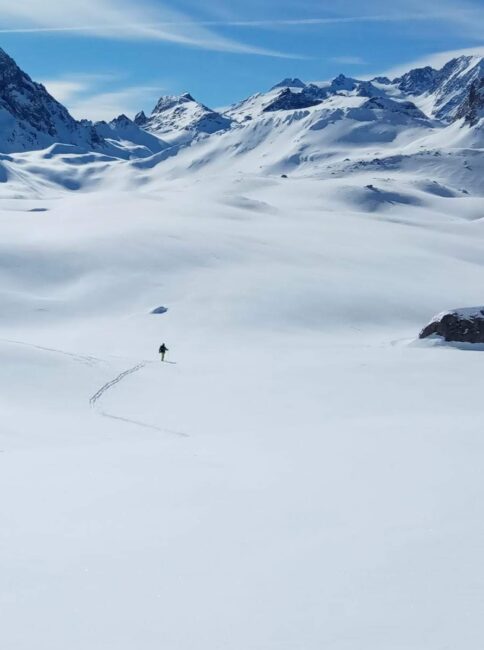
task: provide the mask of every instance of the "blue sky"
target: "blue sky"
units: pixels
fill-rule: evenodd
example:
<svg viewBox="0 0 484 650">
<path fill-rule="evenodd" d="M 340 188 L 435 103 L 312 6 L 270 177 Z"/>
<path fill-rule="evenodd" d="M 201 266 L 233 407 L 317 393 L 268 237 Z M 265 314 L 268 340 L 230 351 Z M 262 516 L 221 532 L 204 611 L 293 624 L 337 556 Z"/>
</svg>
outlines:
<svg viewBox="0 0 484 650">
<path fill-rule="evenodd" d="M 190 91 L 196 98 L 213 107 L 223 106 L 265 89 L 287 76 L 298 76 L 305 80 L 329 79 L 342 72 L 354 76 L 363 76 L 407 66 L 414 61 L 439 63 L 451 55 L 435 53 L 466 50 L 484 54 L 484 0 L 331 0 L 167 0 L 12 0 L 0 0 L 0 44 L 34 79 L 44 82 L 52 93 L 78 117 L 106 120 L 122 112 L 132 115 L 140 109 L 150 111 L 159 95 Z"/>
</svg>

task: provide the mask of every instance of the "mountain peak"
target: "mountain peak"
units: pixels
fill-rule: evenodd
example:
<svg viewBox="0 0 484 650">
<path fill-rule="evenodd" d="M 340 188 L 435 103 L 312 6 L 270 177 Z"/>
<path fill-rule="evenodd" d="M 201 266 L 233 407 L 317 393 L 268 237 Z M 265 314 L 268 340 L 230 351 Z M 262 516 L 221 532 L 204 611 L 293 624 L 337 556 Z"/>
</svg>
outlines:
<svg viewBox="0 0 484 650">
<path fill-rule="evenodd" d="M 113 119 L 111 123 L 117 125 L 129 125 L 133 123 L 133 121 L 123 113 Z"/>
<path fill-rule="evenodd" d="M 437 70 L 429 66 L 417 68 L 410 71 L 399 78 L 395 79 L 393 83 L 397 84 L 401 91 L 411 94 L 420 95 L 432 89 L 435 84 L 439 74 Z"/>
<path fill-rule="evenodd" d="M 148 118 L 147 117 L 144 111 L 139 111 L 141 112 L 137 113 L 134 119 L 134 123 L 139 126 L 144 126 L 142 125 L 146 124 Z"/>
<path fill-rule="evenodd" d="M 265 113 L 296 111 L 298 119 L 307 114 L 300 111 L 317 106 L 330 112 L 339 111 L 338 116 L 345 115 L 348 107 L 358 107 L 360 119 L 363 114 L 370 120 L 391 119 L 402 124 L 409 118 L 421 120 L 425 117 L 437 119 L 436 126 L 444 126 L 459 119 L 469 126 L 479 123 L 484 116 L 484 57 L 472 55 L 463 55 L 450 60 L 439 70 L 426 66 L 414 69 L 391 81 L 385 77 L 377 77 L 372 81 L 364 81 L 340 74 L 331 81 L 305 84 L 300 78 L 287 77 L 273 87 L 269 92 L 256 95 L 222 113 L 211 109 L 198 101 L 188 92 L 160 97 L 149 117 L 142 111 L 132 120 L 122 113 L 108 124 L 74 120 L 65 107 L 51 96 L 44 86 L 32 80 L 4 50 L 0 48 L 0 149 L 7 153 L 45 148 L 55 143 L 74 145 L 93 150 L 103 150 L 115 140 L 124 147 L 131 142 L 146 152 L 158 151 L 160 147 L 185 144 L 218 133 L 243 126 Z M 368 102 L 357 104 L 359 98 L 369 98 Z"/>
<path fill-rule="evenodd" d="M 445 121 L 452 121 L 464 116 L 466 106 L 475 105 L 474 98 L 470 97 L 471 90 L 478 88 L 474 84 L 484 77 L 484 59 L 478 56 L 466 55 L 451 59 L 437 74 L 437 82 L 433 90 L 435 95 L 435 113 L 436 117 Z M 475 119 L 471 118 L 471 122 Z"/>
<path fill-rule="evenodd" d="M 298 78 L 286 78 L 272 87 L 271 90 L 275 90 L 281 88 L 305 88 L 306 84 Z"/>
<path fill-rule="evenodd" d="M 102 143 L 91 124 L 76 121 L 69 113 L 66 108 L 54 99 L 42 84 L 34 82 L 5 51 L 0 49 L 0 120 L 2 127 L 0 142 L 2 151 L 7 152 L 42 149 L 59 142 L 93 148 Z"/>
<path fill-rule="evenodd" d="M 162 96 L 158 101 L 152 113 L 152 115 L 169 110 L 177 106 L 189 103 L 193 103 L 198 104 L 198 103 L 189 92 L 187 92 L 180 95 L 172 95 Z"/>
<path fill-rule="evenodd" d="M 346 77 L 343 73 L 334 78 L 331 83 L 330 88 L 337 91 L 342 90 L 351 91 L 355 90 L 358 85 L 358 81 L 352 78 Z"/>
<path fill-rule="evenodd" d="M 147 131 L 169 141 L 184 141 L 196 134 L 209 134 L 229 129 L 232 124 L 232 120 L 209 108 L 195 99 L 189 92 L 180 95 L 164 96 L 160 98 L 149 118 L 145 119 L 142 125 Z M 137 116 L 138 123 L 144 116 Z"/>
<path fill-rule="evenodd" d="M 378 76 L 374 78 L 370 81 L 384 85 L 390 85 L 392 82 L 388 77 L 384 76 Z"/>
</svg>

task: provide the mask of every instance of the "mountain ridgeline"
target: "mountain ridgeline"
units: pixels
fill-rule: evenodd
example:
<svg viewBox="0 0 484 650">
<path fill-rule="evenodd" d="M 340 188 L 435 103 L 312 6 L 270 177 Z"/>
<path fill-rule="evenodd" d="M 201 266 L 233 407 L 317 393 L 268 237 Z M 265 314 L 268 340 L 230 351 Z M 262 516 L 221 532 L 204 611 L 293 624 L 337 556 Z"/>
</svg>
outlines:
<svg viewBox="0 0 484 650">
<path fill-rule="evenodd" d="M 341 75 L 328 82 L 308 83 L 292 78 L 285 79 L 267 92 L 257 94 L 222 111 L 215 111 L 197 101 L 188 93 L 160 98 L 150 116 L 141 111 L 133 120 L 123 114 L 109 122 L 78 121 L 72 117 L 66 108 L 52 97 L 44 86 L 33 81 L 4 51 L 0 49 L 0 152 L 7 154 L 41 150 L 62 145 L 61 152 L 82 153 L 91 152 L 116 159 L 136 159 L 151 158 L 169 150 L 170 158 L 189 145 L 218 146 L 226 152 L 235 148 L 240 152 L 262 146 L 270 133 L 305 142 L 302 149 L 281 155 L 297 162 L 308 149 L 324 145 L 321 140 L 311 139 L 309 134 L 328 129 L 324 146 L 334 151 L 341 142 L 352 143 L 356 149 L 364 145 L 416 141 L 423 136 L 445 141 L 448 132 L 453 142 L 475 145 L 483 140 L 484 110 L 484 59 L 476 56 L 461 56 L 450 61 L 440 70 L 427 67 L 412 70 L 398 78 L 377 77 L 371 80 L 361 80 Z"/>
</svg>

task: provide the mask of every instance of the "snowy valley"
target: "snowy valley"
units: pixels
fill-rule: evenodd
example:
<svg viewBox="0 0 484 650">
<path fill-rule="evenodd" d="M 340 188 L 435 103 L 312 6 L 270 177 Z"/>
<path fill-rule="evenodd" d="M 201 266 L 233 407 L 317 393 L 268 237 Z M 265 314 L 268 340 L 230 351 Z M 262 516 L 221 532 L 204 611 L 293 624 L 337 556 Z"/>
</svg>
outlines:
<svg viewBox="0 0 484 650">
<path fill-rule="evenodd" d="M 7 650 L 160 650 L 404 650 L 481 649 L 483 640 L 482 491 L 481 378 L 483 354 L 479 346 L 445 345 L 442 340 L 418 341 L 418 334 L 436 312 L 484 304 L 484 59 L 471 56 L 457 57 L 441 69 L 421 68 L 394 79 L 357 80 L 342 75 L 324 84 L 290 79 L 223 110 L 213 110 L 187 94 L 161 98 L 151 115 L 119 116 L 111 122 L 78 121 L 5 53 L 0 54 L 0 521 L 0 640 Z M 160 363 L 158 348 L 164 341 L 169 363 Z"/>
</svg>

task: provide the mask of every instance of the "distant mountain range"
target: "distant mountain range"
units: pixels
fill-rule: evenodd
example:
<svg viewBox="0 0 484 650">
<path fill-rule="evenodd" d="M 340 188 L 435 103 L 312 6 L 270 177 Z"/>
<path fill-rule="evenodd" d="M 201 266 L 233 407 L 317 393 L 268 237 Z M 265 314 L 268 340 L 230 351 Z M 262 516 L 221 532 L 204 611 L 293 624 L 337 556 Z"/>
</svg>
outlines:
<svg viewBox="0 0 484 650">
<path fill-rule="evenodd" d="M 256 94 L 220 112 L 211 109 L 198 102 L 188 93 L 178 96 L 161 97 L 150 116 L 140 113 L 133 120 L 122 114 L 108 123 L 74 119 L 65 107 L 53 98 L 43 85 L 33 81 L 4 51 L 0 49 L 0 151 L 5 154 L 42 150 L 57 144 L 70 145 L 73 152 L 93 152 L 116 159 L 141 159 L 156 156 L 172 156 L 187 146 L 202 142 L 204 148 L 213 137 L 222 149 L 248 150 L 258 146 L 273 132 L 303 144 L 296 154 L 300 156 L 311 147 L 317 159 L 318 139 L 309 144 L 310 134 L 328 128 L 325 148 L 341 141 L 352 145 L 410 142 L 451 131 L 453 142 L 462 138 L 469 144 L 481 143 L 484 123 L 484 59 L 476 56 L 464 56 L 451 60 L 440 70 L 427 67 L 412 70 L 397 79 L 380 77 L 370 80 L 361 80 L 341 75 L 331 81 L 322 83 L 306 83 L 298 79 L 285 79 L 267 92 Z"/>
</svg>

